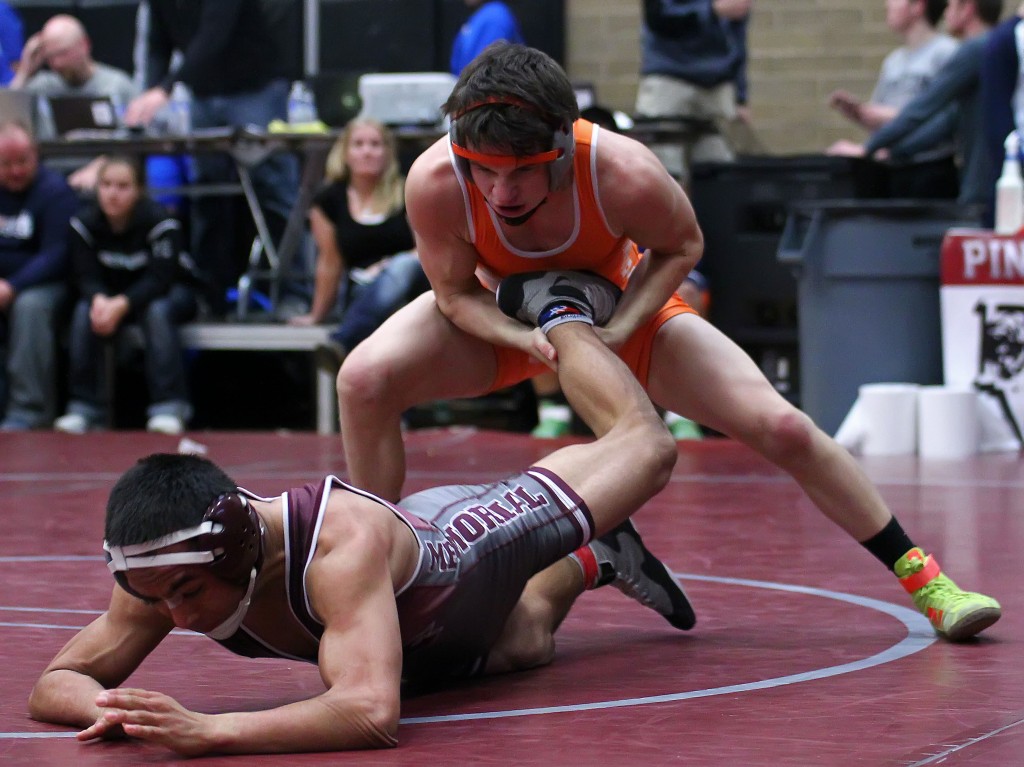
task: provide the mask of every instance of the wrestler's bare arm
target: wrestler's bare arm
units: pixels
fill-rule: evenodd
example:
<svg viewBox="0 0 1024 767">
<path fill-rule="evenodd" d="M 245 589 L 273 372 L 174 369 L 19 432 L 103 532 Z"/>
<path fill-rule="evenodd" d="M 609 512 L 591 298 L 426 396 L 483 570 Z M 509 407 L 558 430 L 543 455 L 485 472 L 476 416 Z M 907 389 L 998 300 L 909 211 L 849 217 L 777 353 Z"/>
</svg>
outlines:
<svg viewBox="0 0 1024 767">
<path fill-rule="evenodd" d="M 33 688 L 29 700 L 29 715 L 35 720 L 82 727 L 92 726 L 103 712 L 95 703 L 97 694 L 107 688 L 121 684 L 157 646 L 174 626 L 162 605 L 147 605 L 115 586 L 108 610 L 72 638 L 49 664 Z"/>
<path fill-rule="evenodd" d="M 468 236 L 465 207 L 461 189 L 449 162 L 446 143 L 442 140 L 434 144 L 416 160 L 409 172 L 406 185 L 406 208 L 415 236 L 421 263 L 433 290 L 438 307 L 449 320 L 463 331 L 497 345 L 523 349 L 543 359 L 550 359 L 550 347 L 541 334 L 506 316 L 498 308 L 493 294 L 482 286 L 475 274 L 479 257 Z M 543 347 L 543 352 L 537 352 L 537 344 Z"/>
<path fill-rule="evenodd" d="M 319 666 L 327 691 L 313 698 L 262 711 L 203 714 L 188 710 L 170 696 L 150 690 L 123 688 L 102 691 L 96 697 L 103 707 L 101 718 L 78 735 L 81 740 L 99 737 L 119 726 L 126 735 L 161 745 L 187 757 L 213 753 L 278 753 L 356 749 L 394 746 L 398 722 L 401 666 L 401 641 L 389 561 L 389 541 L 377 526 L 352 526 L 334 547 L 321 540 L 329 553 L 318 555 L 307 574 L 308 592 L 314 610 L 326 626 L 320 645 Z"/>
<path fill-rule="evenodd" d="M 319 652 L 319 669 L 327 690 L 315 698 L 264 711 L 222 714 L 211 718 L 207 751 L 223 753 L 277 753 L 375 748 L 395 746 L 400 706 L 402 650 L 393 583 L 389 566 L 390 549 L 389 534 L 378 524 L 351 524 L 335 535 L 324 529 L 318 546 L 328 547 L 328 553 L 317 557 L 307 573 L 308 594 L 314 611 L 325 624 Z"/>
<path fill-rule="evenodd" d="M 631 138 L 604 131 L 600 135 L 598 153 L 598 182 L 602 205 L 611 229 L 626 236 L 648 251 L 633 273 L 613 318 L 601 332 L 602 337 L 614 347 L 659 309 L 699 261 L 703 252 L 703 239 L 693 210 L 684 192 L 649 149 Z"/>
</svg>

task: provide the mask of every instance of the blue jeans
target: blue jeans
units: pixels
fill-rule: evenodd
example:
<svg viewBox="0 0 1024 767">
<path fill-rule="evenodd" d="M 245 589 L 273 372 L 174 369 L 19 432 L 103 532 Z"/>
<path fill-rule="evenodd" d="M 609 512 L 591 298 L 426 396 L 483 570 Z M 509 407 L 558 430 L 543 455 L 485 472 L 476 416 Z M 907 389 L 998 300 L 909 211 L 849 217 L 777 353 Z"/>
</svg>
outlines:
<svg viewBox="0 0 1024 767">
<path fill-rule="evenodd" d="M 48 283 L 31 287 L 17 293 L 8 313 L 0 312 L 0 359 L 3 363 L 0 373 L 0 410 L 6 405 L 6 421 L 15 422 L 26 428 L 48 427 L 56 416 L 57 398 L 56 328 L 64 310 L 67 290 L 63 283 Z"/>
<path fill-rule="evenodd" d="M 211 195 L 193 198 L 191 207 L 192 254 L 198 265 L 211 278 L 215 294 L 223 300 L 227 288 L 234 284 L 242 270 L 240 261 L 248 251 L 247 245 L 242 252 L 235 242 L 234 207 L 232 198 Z M 238 127 L 255 126 L 264 130 L 273 119 L 286 119 L 289 83 L 277 78 L 259 90 L 229 95 L 194 97 L 191 109 L 192 127 L 196 129 L 232 126 Z M 298 160 L 293 154 L 277 152 L 270 155 L 250 170 L 254 188 L 272 235 L 279 239 L 298 195 Z M 231 182 L 235 177 L 235 164 L 227 154 L 198 154 L 193 160 L 198 184 Z"/>
<path fill-rule="evenodd" d="M 192 413 L 178 326 L 194 317 L 197 309 L 196 297 L 190 288 L 176 284 L 168 294 L 151 302 L 140 316 L 131 311 L 124 321 L 138 321 L 145 339 L 144 364 L 150 399 L 147 415 L 167 414 L 176 415 L 187 421 Z M 109 406 L 103 361 L 105 345 L 115 339 L 97 336 L 92 330 L 89 315 L 91 299 L 83 298 L 77 302 L 72 319 L 70 342 L 70 398 L 68 413 L 80 413 L 95 425 L 106 422 Z"/>
<path fill-rule="evenodd" d="M 339 326 L 330 337 L 349 351 L 375 331 L 388 317 L 417 295 L 428 289 L 429 285 L 416 253 L 404 252 L 389 258 L 383 268 L 370 283 L 362 284 L 350 284 L 347 303 Z"/>
</svg>

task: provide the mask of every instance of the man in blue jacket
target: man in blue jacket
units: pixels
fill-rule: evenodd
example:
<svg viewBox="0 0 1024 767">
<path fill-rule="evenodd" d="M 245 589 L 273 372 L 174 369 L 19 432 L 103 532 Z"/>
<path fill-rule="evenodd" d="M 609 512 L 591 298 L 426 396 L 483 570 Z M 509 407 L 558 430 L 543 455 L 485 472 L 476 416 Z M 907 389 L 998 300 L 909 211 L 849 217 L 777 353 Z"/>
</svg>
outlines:
<svg viewBox="0 0 1024 767">
<path fill-rule="evenodd" d="M 847 154 L 903 159 L 949 138 L 950 122 L 942 118 L 955 106 L 953 129 L 960 169 L 960 193 L 957 202 L 982 206 L 988 218 L 991 214 L 997 170 L 988 154 L 983 127 L 984 117 L 980 100 L 980 70 L 989 32 L 998 21 L 1003 7 L 1003 0 L 950 0 L 944 18 L 947 32 L 963 41 L 957 51 L 918 95 L 901 109 L 896 117 L 873 134 L 862 147 L 853 147 Z"/>
<path fill-rule="evenodd" d="M 0 348 L 5 364 L 0 371 L 0 404 L 6 399 L 6 411 L 0 430 L 10 431 L 49 427 L 55 417 L 57 407 L 55 331 L 61 308 L 66 297 L 69 219 L 78 207 L 78 198 L 61 175 L 39 165 L 37 147 L 28 130 L 21 123 L 0 120 Z"/>
<path fill-rule="evenodd" d="M 684 178 L 687 174 L 685 168 L 695 161 L 732 161 L 735 153 L 725 132 L 729 123 L 737 119 L 747 122 L 747 25 L 754 0 L 644 0 L 641 72 L 635 111 L 640 118 L 684 119 L 689 121 L 682 148 L 682 159 L 660 151 L 659 157 L 673 175 Z"/>
</svg>

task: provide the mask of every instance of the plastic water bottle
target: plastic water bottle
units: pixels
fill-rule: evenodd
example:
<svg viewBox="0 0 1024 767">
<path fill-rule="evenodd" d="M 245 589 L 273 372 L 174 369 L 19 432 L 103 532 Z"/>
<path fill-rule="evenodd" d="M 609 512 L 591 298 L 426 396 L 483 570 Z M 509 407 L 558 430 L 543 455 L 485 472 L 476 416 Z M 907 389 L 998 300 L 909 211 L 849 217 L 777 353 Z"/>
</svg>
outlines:
<svg viewBox="0 0 1024 767">
<path fill-rule="evenodd" d="M 314 96 L 308 87 L 301 81 L 295 81 L 292 85 L 288 98 L 287 111 L 288 123 L 294 125 L 306 124 L 316 122 L 318 117 Z"/>
<path fill-rule="evenodd" d="M 1020 138 L 1015 130 L 1004 139 L 1005 157 L 1001 175 L 996 184 L 995 223 L 996 234 L 1011 235 L 1018 233 L 1024 225 L 1024 182 L 1022 178 L 1020 156 Z"/>
<path fill-rule="evenodd" d="M 171 135 L 187 135 L 191 132 L 190 95 L 185 85 L 177 81 L 173 86 L 170 94 L 168 128 Z"/>
</svg>

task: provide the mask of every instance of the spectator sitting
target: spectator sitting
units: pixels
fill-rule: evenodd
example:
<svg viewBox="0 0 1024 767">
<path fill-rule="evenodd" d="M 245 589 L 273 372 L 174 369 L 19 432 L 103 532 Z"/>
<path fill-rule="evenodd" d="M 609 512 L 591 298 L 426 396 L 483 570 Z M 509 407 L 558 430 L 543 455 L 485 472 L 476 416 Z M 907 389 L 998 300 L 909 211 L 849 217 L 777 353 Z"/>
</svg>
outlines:
<svg viewBox="0 0 1024 767">
<path fill-rule="evenodd" d="M 951 105 L 956 107 L 955 136 L 959 158 L 960 180 L 958 202 L 967 205 L 977 205 L 992 211 L 996 170 L 990 160 L 985 142 L 980 94 L 980 69 L 988 33 L 999 20 L 1003 4 L 1002 0 L 954 0 L 946 7 L 945 22 L 947 30 L 962 41 L 960 47 L 922 91 L 903 108 L 896 117 L 873 134 L 864 145 L 848 145 L 837 153 L 852 156 L 887 156 L 896 160 L 909 157 L 948 138 L 948 131 L 939 128 Z"/>
<path fill-rule="evenodd" d="M 18 122 L 0 120 L 0 351 L 5 363 L 0 369 L 0 409 L 6 404 L 6 412 L 0 430 L 11 431 L 48 427 L 56 414 L 57 400 L 56 371 L 56 328 L 67 292 L 65 284 L 68 270 L 68 222 L 78 205 L 78 198 L 60 174 L 39 165 L 37 147 L 28 129 Z"/>
<path fill-rule="evenodd" d="M 847 119 L 872 133 L 892 120 L 907 103 L 920 93 L 955 52 L 959 44 L 952 37 L 938 32 L 937 27 L 946 9 L 947 0 L 885 0 L 886 20 L 890 29 L 902 37 L 903 45 L 889 53 L 883 62 L 878 80 L 869 102 L 863 102 L 845 89 L 836 90 L 829 96 L 829 104 Z M 951 109 L 939 117 L 950 138 L 910 158 L 913 168 L 893 175 L 891 194 L 898 197 L 957 197 L 958 181 L 952 137 L 955 127 L 955 109 Z M 843 148 L 852 142 L 840 140 L 826 151 L 831 154 L 843 154 Z"/>
<path fill-rule="evenodd" d="M 337 317 L 339 288 L 344 285 L 345 305 L 338 328 L 332 333 L 330 351 L 340 361 L 355 346 L 371 334 L 389 315 L 429 287 L 415 251 L 415 242 L 404 211 L 404 180 L 399 171 L 394 135 L 375 119 L 357 117 L 349 123 L 327 157 L 325 176 L 328 184 L 315 195 L 309 214 L 311 229 L 318 248 L 312 304 L 309 313 L 289 319 L 292 325 L 314 325 Z"/>
<path fill-rule="evenodd" d="M 69 96 L 109 96 L 116 107 L 125 107 L 137 93 L 137 89 L 127 72 L 93 60 L 90 40 L 80 21 L 72 16 L 61 14 L 48 19 L 40 32 L 30 37 L 25 44 L 21 62 L 11 87 L 42 96 L 48 99 Z M 100 157 L 79 168 L 69 176 L 69 182 L 73 187 L 89 191 L 95 186 L 97 169 L 104 158 Z M 56 132 L 44 109 L 43 129 L 39 132 L 46 137 Z"/>
<path fill-rule="evenodd" d="M 23 27 L 20 18 L 8 3 L 0 1 L 0 87 L 7 87 L 13 78 L 22 53 L 23 43 Z"/>
<path fill-rule="evenodd" d="M 902 37 L 904 44 L 888 54 L 883 62 L 877 82 L 869 102 L 863 102 L 846 90 L 839 89 L 830 93 L 829 104 L 850 121 L 869 131 L 873 131 L 892 120 L 903 106 L 916 96 L 957 49 L 958 43 L 951 36 L 937 32 L 937 27 L 945 11 L 947 0 L 886 0 L 886 21 L 890 29 Z"/>
<path fill-rule="evenodd" d="M 180 265 L 180 225 L 161 205 L 145 197 L 138 167 L 126 158 L 110 157 L 100 167 L 96 201 L 88 204 L 71 220 L 73 265 L 79 297 L 73 314 L 70 343 L 71 353 L 70 400 L 67 412 L 53 424 L 58 431 L 80 433 L 107 424 L 109 407 L 102 381 L 103 343 L 117 334 L 128 320 L 138 320 L 144 336 L 145 369 L 150 397 L 147 430 L 180 435 L 192 414 L 178 327 L 196 315 L 197 302 Z"/>
</svg>

